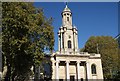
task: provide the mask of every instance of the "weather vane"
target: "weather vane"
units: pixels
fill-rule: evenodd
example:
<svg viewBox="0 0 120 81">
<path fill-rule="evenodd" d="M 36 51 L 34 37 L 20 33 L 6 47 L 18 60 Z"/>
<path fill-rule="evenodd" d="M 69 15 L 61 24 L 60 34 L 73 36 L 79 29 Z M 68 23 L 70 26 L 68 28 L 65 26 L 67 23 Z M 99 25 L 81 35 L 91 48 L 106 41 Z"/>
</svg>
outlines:
<svg viewBox="0 0 120 81">
<path fill-rule="evenodd" d="M 66 5 L 68 5 L 68 2 L 66 2 Z"/>
<path fill-rule="evenodd" d="M 68 0 L 64 0 L 66 1 L 64 2 L 67 7 L 68 4 Z"/>
</svg>

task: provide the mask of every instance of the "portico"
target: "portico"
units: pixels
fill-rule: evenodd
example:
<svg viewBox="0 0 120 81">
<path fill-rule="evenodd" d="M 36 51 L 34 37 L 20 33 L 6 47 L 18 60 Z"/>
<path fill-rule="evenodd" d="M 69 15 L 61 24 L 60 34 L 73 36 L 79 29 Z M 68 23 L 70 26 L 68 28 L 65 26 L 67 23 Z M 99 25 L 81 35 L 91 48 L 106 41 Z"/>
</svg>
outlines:
<svg viewBox="0 0 120 81">
<path fill-rule="evenodd" d="M 70 80 L 71 77 L 75 77 L 72 79 L 76 80 L 81 81 L 81 79 L 85 80 L 89 79 L 89 74 L 90 76 L 89 72 L 90 70 L 89 69 L 90 65 L 89 67 L 89 62 L 87 61 L 88 59 L 87 60 L 88 55 L 86 58 L 85 56 L 86 60 L 84 59 L 83 59 L 82 55 L 79 55 L 79 59 L 74 59 L 78 57 L 78 55 L 74 56 L 76 55 L 73 56 L 73 55 L 70 56 L 69 54 L 69 58 L 67 55 L 63 55 L 61 57 L 61 54 L 54 57 L 58 57 L 56 58 L 59 59 L 54 62 L 54 66 L 52 67 L 56 68 L 54 70 L 56 73 L 57 74 L 53 77 L 56 77 L 56 79 L 62 79 L 60 80 L 64 79 L 63 80 L 65 79 Z M 63 58 L 62 59 L 63 56 L 65 57 Z M 81 56 L 81 61 L 80 59 Z"/>
<path fill-rule="evenodd" d="M 63 79 L 64 78 L 59 76 L 59 72 L 60 71 L 58 67 L 61 67 L 63 65 L 65 68 L 64 68 L 65 70 L 64 70 L 66 74 L 66 78 L 65 79 L 70 80 L 70 75 L 73 75 L 74 76 L 74 79 L 77 79 L 80 80 L 81 78 L 80 78 L 80 66 L 81 64 L 80 64 L 80 61 L 59 61 L 59 63 L 58 62 L 56 62 L 56 66 L 55 67 L 56 67 L 56 72 L 58 73 L 56 74 L 56 78 L 58 78 L 58 79 Z M 72 72 L 71 73 L 70 66 L 75 66 L 76 69 L 76 72 L 73 73 L 73 74 L 72 74 Z M 64 63 L 62 64 L 62 63 Z M 85 67 L 86 67 L 86 66 Z M 72 68 L 71 68 L 72 69 Z M 75 74 L 74 74 L 75 73 Z M 82 78 L 83 78 L 83 77 Z"/>
</svg>

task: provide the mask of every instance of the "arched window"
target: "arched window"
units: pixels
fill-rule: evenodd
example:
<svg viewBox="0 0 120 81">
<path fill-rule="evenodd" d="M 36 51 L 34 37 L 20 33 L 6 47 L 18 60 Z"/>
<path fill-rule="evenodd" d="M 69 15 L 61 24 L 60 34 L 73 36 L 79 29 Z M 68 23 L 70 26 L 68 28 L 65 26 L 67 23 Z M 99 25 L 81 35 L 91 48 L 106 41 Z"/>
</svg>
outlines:
<svg viewBox="0 0 120 81">
<path fill-rule="evenodd" d="M 69 21 L 69 17 L 67 17 L 67 21 Z"/>
<path fill-rule="evenodd" d="M 73 47 L 71 45 L 71 41 L 69 39 L 68 44 L 68 48 L 69 48 Z"/>
<path fill-rule="evenodd" d="M 92 64 L 91 67 L 92 74 L 96 74 L 96 65 L 94 64 Z"/>
</svg>

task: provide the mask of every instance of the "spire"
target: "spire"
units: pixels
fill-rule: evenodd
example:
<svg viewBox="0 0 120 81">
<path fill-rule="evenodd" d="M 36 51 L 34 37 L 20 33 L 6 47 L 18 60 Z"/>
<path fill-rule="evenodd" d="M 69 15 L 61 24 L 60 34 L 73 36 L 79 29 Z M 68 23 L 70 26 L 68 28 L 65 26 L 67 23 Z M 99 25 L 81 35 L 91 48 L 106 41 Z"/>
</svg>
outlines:
<svg viewBox="0 0 120 81">
<path fill-rule="evenodd" d="M 68 7 L 68 2 L 65 3 L 66 5 L 63 11 L 63 12 L 66 11 L 72 12 L 71 11 Z"/>
<path fill-rule="evenodd" d="M 68 3 L 67 1 L 66 3 L 66 7 L 64 8 L 68 8 L 68 5 L 67 7 Z"/>
</svg>

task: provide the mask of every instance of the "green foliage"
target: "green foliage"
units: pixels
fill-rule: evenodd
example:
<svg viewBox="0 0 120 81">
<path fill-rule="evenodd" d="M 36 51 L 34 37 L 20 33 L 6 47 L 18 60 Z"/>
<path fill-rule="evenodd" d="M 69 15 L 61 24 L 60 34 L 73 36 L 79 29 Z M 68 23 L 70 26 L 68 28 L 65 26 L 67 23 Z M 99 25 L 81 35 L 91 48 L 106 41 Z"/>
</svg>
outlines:
<svg viewBox="0 0 120 81">
<path fill-rule="evenodd" d="M 101 54 L 102 64 L 103 68 L 104 78 L 110 78 L 108 79 L 112 78 L 113 79 L 116 74 L 116 73 L 118 69 L 119 64 L 117 63 L 119 63 L 118 60 L 119 60 L 118 53 L 118 44 L 116 40 L 110 36 L 98 36 L 94 37 L 96 36 L 91 36 L 88 40 L 85 45 L 85 49 L 84 50 L 85 52 L 94 53 L 99 53 Z"/>
<path fill-rule="evenodd" d="M 32 65 L 34 65 L 38 66 L 41 62 L 44 56 L 44 51 L 47 50 L 53 50 L 54 40 L 54 36 L 52 24 L 52 20 L 45 17 L 42 11 L 42 9 L 38 9 L 34 7 L 32 3 L 23 3 L 21 2 L 15 3 L 6 2 L 2 4 L 3 11 L 2 9 L 3 14 L 2 25 L 2 54 L 5 58 L 3 61 L 7 67 L 7 71 L 8 69 L 6 76 L 7 81 L 12 78 L 13 81 L 23 81 L 28 79 L 30 74 L 30 69 Z"/>
<path fill-rule="evenodd" d="M 119 46 L 120 49 L 120 34 L 118 34 L 115 38 L 118 42 Z"/>
</svg>

